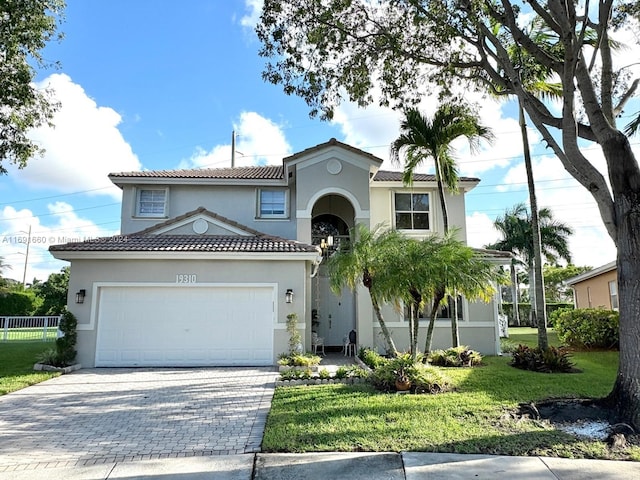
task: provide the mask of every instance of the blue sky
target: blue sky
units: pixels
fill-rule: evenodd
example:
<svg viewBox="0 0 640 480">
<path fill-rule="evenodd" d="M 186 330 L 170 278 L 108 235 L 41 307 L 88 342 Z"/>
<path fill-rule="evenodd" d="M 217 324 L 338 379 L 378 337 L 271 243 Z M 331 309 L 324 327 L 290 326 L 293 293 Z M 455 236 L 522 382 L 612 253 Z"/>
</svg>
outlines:
<svg viewBox="0 0 640 480">
<path fill-rule="evenodd" d="M 399 114 L 376 105 L 365 109 L 343 103 L 331 124 L 308 118 L 308 108 L 301 99 L 284 95 L 280 87 L 264 83 L 260 75 L 265 61 L 257 55 L 260 46 L 252 29 L 259 15 L 260 0 L 192 0 L 180 3 L 164 0 L 67 0 L 66 19 L 61 28 L 66 38 L 47 47 L 43 55 L 49 60 L 59 61 L 62 67 L 39 72 L 37 82 L 53 90 L 62 107 L 54 120 L 56 128 L 40 128 L 30 134 L 48 151 L 43 158 L 34 158 L 24 170 L 9 167 L 9 174 L 0 178 L 0 255 L 11 267 L 4 275 L 21 281 L 26 270 L 27 283 L 35 277 L 42 280 L 67 264 L 52 258 L 46 250 L 51 243 L 115 234 L 119 231 L 120 191 L 107 180 L 108 172 L 137 170 L 230 166 L 231 134 L 237 132 L 237 165 L 279 164 L 283 157 L 328 140 L 333 137 L 387 160 L 389 145 L 399 133 Z M 519 133 L 513 105 L 474 98 L 482 103 L 482 120 L 493 129 L 497 141 L 472 157 L 462 142 L 457 153 L 461 174 L 480 177 L 482 183 L 467 195 L 468 244 L 478 247 L 498 239 L 491 221 L 517 202 L 528 201 Z M 559 161 L 544 149 L 535 130 L 531 132 L 540 206 L 550 207 L 556 218 L 574 227 L 571 248 L 575 264 L 596 266 L 615 259 L 615 248 L 606 233 L 592 198 L 562 168 Z M 426 98 L 421 107 L 428 114 L 436 109 L 435 98 Z M 598 149 L 586 146 L 587 156 L 599 162 Z M 31 241 L 28 258 L 24 241 L 31 227 Z M 396 169 L 386 161 L 382 168 Z"/>
</svg>

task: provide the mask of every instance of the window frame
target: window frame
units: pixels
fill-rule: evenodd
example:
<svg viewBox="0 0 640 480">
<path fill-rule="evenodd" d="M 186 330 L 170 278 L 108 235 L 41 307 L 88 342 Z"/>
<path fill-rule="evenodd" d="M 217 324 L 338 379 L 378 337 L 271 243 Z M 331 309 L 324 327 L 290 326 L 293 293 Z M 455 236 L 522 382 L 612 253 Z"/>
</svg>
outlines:
<svg viewBox="0 0 640 480">
<path fill-rule="evenodd" d="M 433 231 L 432 202 L 432 197 L 431 192 L 398 191 L 392 191 L 393 213 L 393 222 L 394 226 L 397 230 L 409 232 L 429 232 Z M 427 198 L 428 210 L 414 210 L 413 208 L 414 204 L 413 197 L 415 195 L 425 195 Z M 411 210 L 398 210 L 397 205 L 397 195 L 406 195 L 410 196 L 410 200 Z M 405 214 L 410 214 L 411 220 L 411 228 L 406 228 L 398 227 L 398 223 L 397 219 L 398 213 Z M 417 214 L 426 214 L 427 216 L 428 228 L 415 228 L 415 221 L 414 216 Z"/>
<path fill-rule="evenodd" d="M 256 219 L 287 219 L 289 216 L 289 190 L 282 188 L 259 188 L 256 192 Z M 283 213 L 263 213 L 262 209 L 263 201 L 262 195 L 267 192 L 276 193 L 283 193 Z"/>
<path fill-rule="evenodd" d="M 617 285 L 617 282 L 614 280 L 608 282 L 609 297 L 611 309 L 617 311 L 619 310 L 619 297 Z"/>
<path fill-rule="evenodd" d="M 167 218 L 168 205 L 169 189 L 168 187 L 136 187 L 134 211 L 134 217 L 146 219 L 149 218 Z M 162 213 L 145 213 L 141 211 L 141 197 L 143 193 L 149 191 L 162 191 L 164 196 L 162 209 Z"/>
</svg>

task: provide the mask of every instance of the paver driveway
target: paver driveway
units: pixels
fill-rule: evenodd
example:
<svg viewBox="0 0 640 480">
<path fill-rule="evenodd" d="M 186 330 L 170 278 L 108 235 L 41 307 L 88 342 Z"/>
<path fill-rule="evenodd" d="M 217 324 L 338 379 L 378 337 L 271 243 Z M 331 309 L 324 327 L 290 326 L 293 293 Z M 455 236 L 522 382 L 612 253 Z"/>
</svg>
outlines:
<svg viewBox="0 0 640 480">
<path fill-rule="evenodd" d="M 0 472 L 20 469 L 80 465 L 144 459 L 258 452 L 272 398 L 276 373 L 273 368 L 181 368 L 177 369 L 92 369 L 80 370 L 0 397 Z"/>
</svg>

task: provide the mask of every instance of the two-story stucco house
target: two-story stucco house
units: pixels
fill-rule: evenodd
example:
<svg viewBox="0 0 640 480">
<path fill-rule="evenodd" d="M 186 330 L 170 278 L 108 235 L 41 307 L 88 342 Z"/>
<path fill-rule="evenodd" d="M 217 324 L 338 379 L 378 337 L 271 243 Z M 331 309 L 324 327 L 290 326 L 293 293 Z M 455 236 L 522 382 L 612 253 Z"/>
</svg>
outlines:
<svg viewBox="0 0 640 480">
<path fill-rule="evenodd" d="M 340 347 L 349 331 L 356 330 L 358 345 L 380 346 L 379 329 L 365 288 L 336 295 L 330 291 L 323 261 L 357 223 L 373 226 L 383 223 L 417 238 L 442 233 L 442 219 L 433 175 L 418 174 L 411 189 L 402 185 L 401 173 L 378 170 L 383 160 L 334 139 L 285 158 L 279 166 L 114 173 L 109 178 L 123 191 L 121 236 L 53 246 L 49 249 L 54 256 L 71 262 L 69 308 L 78 318 L 78 360 L 85 366 L 162 366 L 275 365 L 279 354 L 288 351 L 287 314 L 296 313 L 307 351 L 311 348 L 312 329 L 322 337 L 326 346 Z M 460 328 L 461 342 L 487 354 L 498 353 L 497 302 L 477 303 L 462 301 Z M 451 225 L 458 226 L 461 239 L 466 239 L 464 194 L 478 184 L 478 178 L 460 178 L 460 194 L 447 197 Z M 408 340 L 406 314 L 388 305 L 383 312 L 398 348 L 406 348 Z M 434 347 L 450 347 L 450 321 L 444 317 L 436 326 Z M 507 263 L 507 256 L 494 255 L 498 263 Z"/>
</svg>

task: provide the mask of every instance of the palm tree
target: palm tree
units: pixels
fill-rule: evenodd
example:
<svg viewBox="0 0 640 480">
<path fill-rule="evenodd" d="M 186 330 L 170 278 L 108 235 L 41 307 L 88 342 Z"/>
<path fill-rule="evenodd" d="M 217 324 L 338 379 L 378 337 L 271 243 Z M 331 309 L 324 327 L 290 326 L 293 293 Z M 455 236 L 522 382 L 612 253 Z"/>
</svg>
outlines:
<svg viewBox="0 0 640 480">
<path fill-rule="evenodd" d="M 434 302 L 431 307 L 424 352 L 426 362 L 426 354 L 431 352 L 434 327 L 437 314 L 443 300 L 450 295 L 457 303 L 457 295 L 462 294 L 468 299 L 473 300 L 480 299 L 488 302 L 495 292 L 493 285 L 496 275 L 496 270 L 493 265 L 482 258 L 471 248 L 455 238 L 455 234 L 449 234 L 442 238 L 431 237 L 422 241 L 423 258 L 426 269 L 423 278 L 430 278 L 429 289 L 425 289 L 431 297 L 441 299 L 438 303 Z M 452 321 L 452 331 L 454 346 L 457 342 L 457 323 Z"/>
<path fill-rule="evenodd" d="M 412 185 L 414 170 L 428 159 L 433 159 L 435 168 L 435 174 L 443 218 L 444 231 L 445 235 L 449 231 L 448 213 L 444 191 L 445 185 L 450 192 L 456 192 L 458 176 L 456 162 L 452 150 L 451 143 L 459 137 L 464 137 L 468 139 L 472 152 L 478 148 L 480 139 L 492 140 L 493 136 L 489 128 L 481 125 L 478 118 L 466 105 L 447 103 L 440 106 L 431 119 L 422 115 L 418 109 L 412 108 L 405 111 L 405 117 L 401 123 L 401 135 L 391 144 L 390 155 L 393 162 L 399 163 L 400 155 L 405 151 L 403 182 L 407 185 Z"/>
<path fill-rule="evenodd" d="M 511 252 L 519 258 L 521 262 L 528 266 L 530 291 L 530 299 L 532 307 L 542 299 L 542 306 L 537 308 L 544 313 L 544 293 L 541 299 L 536 297 L 538 293 L 535 287 L 536 283 L 537 268 L 535 268 L 536 254 L 534 247 L 535 243 L 534 224 L 533 217 L 529 212 L 524 204 L 520 203 L 505 212 L 504 216 L 496 219 L 494 226 L 503 234 L 503 239 L 487 247 Z M 560 258 L 570 262 L 571 257 L 568 245 L 568 238 L 573 232 L 570 227 L 554 219 L 551 210 L 546 207 L 538 211 L 541 256 L 550 262 L 557 262 Z M 546 322 L 538 321 L 538 347 L 545 350 L 548 346 L 546 331 Z M 518 307 L 514 301 L 514 309 Z M 512 269 L 512 284 L 514 274 Z M 544 328 L 544 334 L 540 333 Z M 535 321 L 536 317 L 531 318 Z"/>
<path fill-rule="evenodd" d="M 507 209 L 504 215 L 495 219 L 494 226 L 502 236 L 502 240 L 490 245 L 486 245 L 485 248 L 511 252 L 513 255 L 510 265 L 510 273 L 513 310 L 514 319 L 517 326 L 520 326 L 520 320 L 518 302 L 519 304 L 519 293 L 517 273 L 516 269 L 517 265 L 523 263 L 518 257 L 520 253 L 522 245 L 527 244 L 526 231 L 521 220 L 526 213 L 526 206 L 521 203 L 516 205 L 512 209 Z"/>
<path fill-rule="evenodd" d="M 451 145 L 453 141 L 460 137 L 465 137 L 468 141 L 472 152 L 478 149 L 480 139 L 492 140 L 493 135 L 490 129 L 480 124 L 479 118 L 466 105 L 455 103 L 445 103 L 440 106 L 431 119 L 422 115 L 418 109 L 412 108 L 405 111 L 405 117 L 401 124 L 401 134 L 391 145 L 390 155 L 393 162 L 399 163 L 401 152 L 405 152 L 403 183 L 411 186 L 415 169 L 430 157 L 434 162 L 436 182 L 442 213 L 444 235 L 449 232 L 448 210 L 445 195 L 445 185 L 451 193 L 457 192 L 458 172 Z M 456 312 L 452 317 L 452 330 L 453 346 L 457 346 L 457 301 L 454 301 Z M 445 296 L 444 289 L 439 288 L 433 300 L 433 305 L 439 305 Z M 457 294 L 453 293 L 456 299 Z"/>
<path fill-rule="evenodd" d="M 348 249 L 340 250 L 330 257 L 328 267 L 331 288 L 336 293 L 340 292 L 345 285 L 354 291 L 361 282 L 369 292 L 373 308 L 387 346 L 387 351 L 397 357 L 397 350 L 383 317 L 380 305 L 389 299 L 389 292 L 393 291 L 389 274 L 391 266 L 402 250 L 404 239 L 400 234 L 393 230 L 385 230 L 382 225 L 376 226 L 372 232 L 363 225 L 359 224 L 350 231 L 351 242 Z"/>
</svg>

